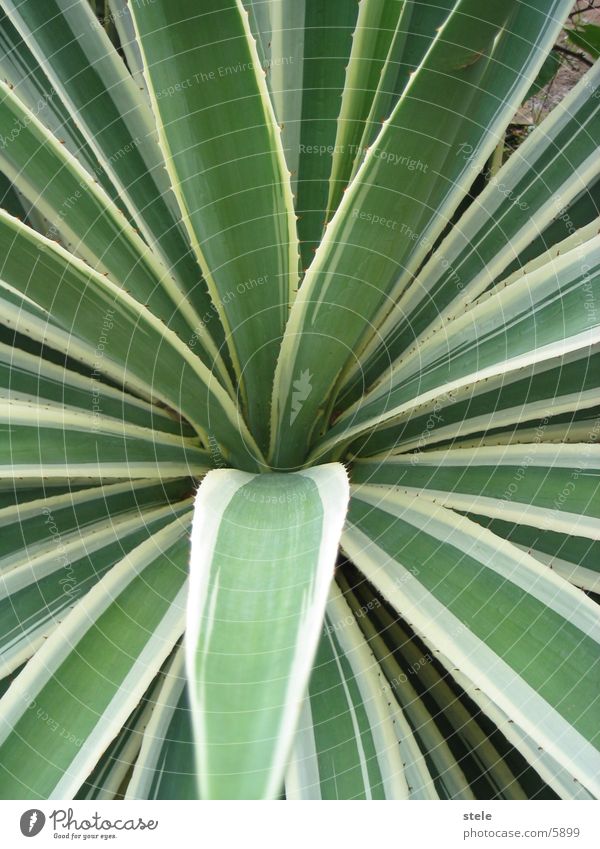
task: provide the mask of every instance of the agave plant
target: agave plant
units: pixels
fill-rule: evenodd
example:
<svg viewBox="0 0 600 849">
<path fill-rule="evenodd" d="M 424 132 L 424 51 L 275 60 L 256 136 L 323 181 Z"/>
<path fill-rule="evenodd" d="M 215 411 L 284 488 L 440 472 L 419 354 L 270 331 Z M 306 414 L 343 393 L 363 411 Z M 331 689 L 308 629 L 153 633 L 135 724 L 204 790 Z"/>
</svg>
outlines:
<svg viewBox="0 0 600 849">
<path fill-rule="evenodd" d="M 103 22 L 84 0 L 2 0 L 0 78 L 1 407 L 0 796 L 4 798 L 591 798 L 600 788 L 598 607 L 600 374 L 599 66 L 595 66 L 500 168 L 505 129 L 535 79 L 570 10 L 570 0 L 359 0 L 110 0 Z"/>
</svg>

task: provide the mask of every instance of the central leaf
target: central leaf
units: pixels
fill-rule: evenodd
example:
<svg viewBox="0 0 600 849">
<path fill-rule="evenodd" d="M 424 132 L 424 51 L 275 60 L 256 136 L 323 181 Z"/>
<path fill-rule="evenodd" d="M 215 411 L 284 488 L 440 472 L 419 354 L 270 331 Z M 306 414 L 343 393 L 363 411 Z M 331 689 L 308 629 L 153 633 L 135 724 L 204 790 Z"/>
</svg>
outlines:
<svg viewBox="0 0 600 849">
<path fill-rule="evenodd" d="M 208 473 L 197 494 L 193 527 L 186 653 L 196 738 L 200 791 L 202 798 L 270 798 L 278 795 L 298 716 L 299 707 L 308 682 L 320 633 L 349 496 L 346 472 L 341 464 L 332 464 L 297 473 L 256 475 L 230 470 L 218 470 Z"/>
</svg>

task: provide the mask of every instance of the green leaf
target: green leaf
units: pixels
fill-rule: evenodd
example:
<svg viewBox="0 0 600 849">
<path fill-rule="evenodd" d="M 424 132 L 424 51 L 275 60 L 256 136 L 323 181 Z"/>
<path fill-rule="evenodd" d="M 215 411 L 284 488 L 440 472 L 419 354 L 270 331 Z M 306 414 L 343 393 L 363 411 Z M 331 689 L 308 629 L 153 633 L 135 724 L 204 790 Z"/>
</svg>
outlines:
<svg viewBox="0 0 600 849">
<path fill-rule="evenodd" d="M 76 157 L 90 175 L 90 181 L 95 178 L 114 201 L 118 200 L 118 192 L 80 131 L 73 115 L 52 86 L 44 70 L 35 57 L 4 10 L 0 10 L 0 72 L 2 77 L 14 90 L 19 99 L 29 111 L 38 117 L 49 131 L 64 144 L 67 150 Z M 18 128 L 13 126 L 7 138 L 12 138 L 12 132 Z"/>
<path fill-rule="evenodd" d="M 439 29 L 443 24 L 456 0 L 439 0 L 434 4 L 424 4 L 414 0 L 404 0 L 397 23 L 372 101 L 355 160 L 352 172 L 353 178 L 363 160 L 368 148 L 373 142 L 381 126 L 381 122 L 388 118 L 402 93 L 408 84 L 412 74 L 421 63 Z"/>
<path fill-rule="evenodd" d="M 526 515 L 516 523 L 500 519 L 492 519 L 472 513 L 468 513 L 468 518 L 489 529 L 494 533 L 530 554 L 537 560 L 545 564 L 571 583 L 583 589 L 596 593 L 600 593 L 600 542 L 570 533 L 563 533 L 550 529 L 542 529 L 526 524 Z"/>
<path fill-rule="evenodd" d="M 278 796 L 297 721 L 301 699 L 307 684 L 317 646 L 347 504 L 348 484 L 344 468 L 337 463 L 290 475 L 251 475 L 227 469 L 210 472 L 202 482 L 196 501 L 192 540 L 191 576 L 186 637 L 186 655 L 201 798 L 272 798 Z"/>
<path fill-rule="evenodd" d="M 103 754 L 93 771 L 77 793 L 75 799 L 92 799 L 111 800 L 123 798 L 120 792 L 138 757 L 145 735 L 147 727 L 153 713 L 160 677 L 157 677 L 131 715 L 124 724 L 119 734 Z"/>
<path fill-rule="evenodd" d="M 454 667 L 451 674 L 468 695 L 468 696 L 498 728 L 502 734 L 521 754 L 521 762 L 516 764 L 520 781 L 524 784 L 525 777 L 523 767 L 530 773 L 534 770 L 538 787 L 541 780 L 554 790 L 559 799 L 583 799 L 587 800 L 595 798 L 584 786 L 580 784 L 564 766 L 519 727 L 514 722 L 501 708 L 459 670 Z M 530 785 L 529 798 L 548 798 L 547 794 L 541 795 Z"/>
<path fill-rule="evenodd" d="M 60 547 L 53 537 L 60 535 L 61 540 L 76 543 L 80 533 L 87 532 L 90 526 L 98 522 L 108 522 L 112 514 L 116 518 L 121 514 L 135 509 L 139 511 L 164 506 L 190 496 L 190 483 L 186 479 L 171 481 L 142 480 L 133 482 L 110 483 L 103 486 L 87 487 L 65 493 L 51 493 L 32 500 L 22 493 L 19 505 L 3 506 L 0 510 L 0 526 L 2 530 L 2 538 L 0 542 L 0 571 L 3 575 L 10 570 L 25 565 L 39 555 L 47 555 L 54 548 Z"/>
<path fill-rule="evenodd" d="M 515 445 L 532 443 L 577 444 L 593 442 L 598 429 L 597 406 L 592 410 L 586 410 L 558 415 L 544 419 L 537 426 L 531 425 L 517 425 L 498 431 L 494 430 L 482 435 L 476 435 L 471 438 L 457 440 L 452 446 L 463 449 L 505 445 Z"/>
<path fill-rule="evenodd" d="M 560 54 L 555 51 L 551 51 L 548 55 L 533 84 L 523 99 L 526 103 L 532 96 L 536 95 L 554 79 L 562 66 L 562 62 Z"/>
<path fill-rule="evenodd" d="M 183 631 L 190 513 L 186 520 L 176 520 L 157 532 L 127 555 L 100 580 L 52 634 L 16 679 L 0 702 L 0 794 L 2 798 L 63 799 L 75 795 L 142 696 Z M 31 770 L 29 754 L 33 748 L 39 759 L 35 770 Z"/>
<path fill-rule="evenodd" d="M 54 240 L 60 239 L 67 248 L 123 288 L 187 341 L 192 338 L 201 345 L 204 362 L 209 364 L 216 360 L 216 369 L 223 383 L 230 389 L 231 383 L 214 342 L 202 326 L 194 333 L 199 318 L 190 307 L 170 273 L 129 223 L 124 215 L 77 161 L 43 125 L 32 112 L 27 110 L 6 84 L 0 82 L 0 121 L 20 129 L 16 137 L 0 147 L 0 164 L 13 183 L 46 219 L 45 235 Z"/>
<path fill-rule="evenodd" d="M 517 725 L 549 753 L 594 795 L 599 795 L 600 738 L 594 716 L 599 700 L 600 669 L 598 647 L 600 636 L 597 606 L 581 592 L 531 557 L 472 522 L 442 507 L 397 491 L 362 486 L 353 490 L 348 525 L 341 541 L 344 549 L 378 591 L 410 621 L 415 631 L 438 650 L 447 665 L 458 668 L 503 709 Z"/>
<path fill-rule="evenodd" d="M 443 333 L 433 332 L 390 368 L 373 388 L 342 414 L 327 435 L 321 446 L 314 449 L 313 456 L 323 457 L 331 446 L 392 420 L 405 412 L 484 378 L 494 377 L 577 350 L 583 350 L 600 340 L 600 318 L 594 306 L 600 287 L 600 237 L 596 237 L 528 274 L 523 275 L 520 281 L 482 298 L 453 321 L 447 322 Z"/>
<path fill-rule="evenodd" d="M 42 315 L 51 312 L 53 321 L 67 334 L 67 353 L 147 398 L 157 399 L 184 414 L 209 444 L 209 431 L 219 422 L 219 436 L 229 433 L 231 444 L 222 447 L 224 454 L 236 455 L 241 466 L 257 467 L 259 452 L 230 397 L 199 358 L 147 309 L 110 281 L 61 248 L 0 211 L 0 246 L 3 252 L 2 279 L 39 305 L 35 312 Z M 50 334 L 45 326 L 42 338 Z"/>
<path fill-rule="evenodd" d="M 600 792 L 598 567 L 600 539 L 600 348 L 599 65 L 592 68 L 502 167 L 502 139 L 515 112 L 546 66 L 573 0 L 401 0 L 179 0 L 2 0 L 0 16 L 0 458 L 0 798 L 456 799 L 593 798 Z"/>
<path fill-rule="evenodd" d="M 545 251 L 550 251 L 580 228 L 584 231 L 592 221 L 600 216 L 600 178 L 591 179 L 591 184 L 580 192 L 572 201 L 568 202 L 565 206 L 539 236 L 533 240 L 505 270 L 502 275 L 510 276 L 535 258 L 543 256 Z"/>
<path fill-rule="evenodd" d="M 201 281 L 197 263 L 181 230 L 180 213 L 171 191 L 160 149 L 156 142 L 155 120 L 145 100 L 88 4 L 69 0 L 50 0 L 42 7 L 34 0 L 6 0 L 3 4 L 14 24 L 97 158 L 101 168 L 110 178 L 130 215 L 136 223 L 150 247 L 160 254 L 169 270 L 177 280 L 184 300 L 188 298 L 198 319 L 213 313 L 205 285 Z M 217 343 L 222 339 L 215 321 L 209 325 Z"/>
<path fill-rule="evenodd" d="M 524 368 L 466 385 L 402 414 L 392 424 L 358 439 L 351 449 L 358 456 L 375 455 L 390 451 L 400 453 L 429 448 L 439 442 L 461 439 L 469 435 L 488 431 L 492 439 L 512 426 L 528 424 L 529 440 L 523 435 L 516 434 L 516 441 L 540 441 L 550 437 L 549 424 L 550 417 L 595 407 L 600 399 L 600 345 L 594 345 L 589 348 L 582 348 L 560 357 L 549 358 Z M 586 441 L 583 436 L 577 441 Z"/>
<path fill-rule="evenodd" d="M 395 700 L 407 721 L 425 761 L 425 773 L 421 763 L 418 775 L 411 774 L 411 793 L 425 793 L 426 798 L 433 797 L 437 794 L 443 799 L 473 799 L 474 795 L 449 732 L 448 725 L 440 725 L 437 708 L 419 691 L 412 675 L 406 673 L 406 667 L 399 664 L 402 646 L 395 646 L 392 651 L 378 630 L 373 612 L 376 606 L 372 596 L 362 605 L 356 596 L 357 586 L 350 587 L 343 574 L 338 577 L 338 582 L 367 643 L 368 647 L 381 670 L 381 685 L 389 701 Z M 426 773 L 433 780 L 434 788 L 426 781 Z M 412 750 L 414 765 L 418 765 L 417 754 Z M 362 575 L 359 581 L 364 584 Z"/>
<path fill-rule="evenodd" d="M 334 585 L 330 594 L 325 625 L 319 645 L 307 696 L 303 704 L 293 751 L 286 775 L 286 799 L 401 799 L 409 797 L 409 784 L 412 798 L 436 798 L 430 775 L 406 719 L 388 697 L 370 652 L 339 589 Z"/>
<path fill-rule="evenodd" d="M 600 101 L 596 95 L 600 79 L 600 68 L 596 67 L 586 74 L 548 117 L 518 149 L 499 172 L 490 178 L 487 186 L 439 246 L 414 280 L 403 277 L 403 286 L 394 293 L 394 303 L 363 353 L 348 372 L 345 380 L 351 384 L 340 396 L 337 402 L 343 405 L 369 387 L 389 365 L 429 334 L 457 316 L 485 290 L 499 280 L 518 255 L 532 243 L 557 216 L 566 216 L 564 208 L 597 179 L 600 169 L 596 138 L 600 129 Z M 457 147 L 455 156 L 467 163 L 473 181 L 480 169 L 474 166 L 471 145 Z M 572 233 L 575 225 L 567 221 L 568 231 Z"/>
<path fill-rule="evenodd" d="M 276 119 L 281 129 L 281 140 L 290 177 L 292 193 L 296 194 L 300 152 L 299 141 L 302 123 L 302 105 L 305 94 L 303 83 L 304 61 L 304 44 L 307 8 L 306 0 L 273 0 L 264 4 L 251 1 L 244 4 L 248 8 L 249 23 L 256 40 L 261 66 L 264 72 Z"/>
<path fill-rule="evenodd" d="M 113 426 L 116 421 L 121 422 L 121 430 L 124 424 L 132 424 L 147 429 L 190 437 L 194 437 L 194 431 L 190 426 L 156 406 L 104 383 L 99 372 L 94 372 L 87 376 L 63 367 L 40 356 L 0 343 L 0 398 L 30 403 L 33 407 L 41 404 L 71 411 L 82 411 L 93 414 L 93 428 L 100 431 L 105 418 L 110 419 Z"/>
<path fill-rule="evenodd" d="M 153 712 L 127 789 L 127 799 L 197 799 L 196 769 L 190 709 L 186 683 L 184 652 L 180 648 L 161 677 L 160 688 L 156 695 Z"/>
<path fill-rule="evenodd" d="M 598 495 L 600 484 L 600 447 L 592 443 L 600 428 L 596 422 L 596 430 L 590 433 L 588 443 L 571 445 L 536 443 L 521 445 L 457 448 L 357 461 L 354 467 L 353 478 L 356 482 L 398 487 L 414 495 L 422 494 L 450 507 L 514 521 L 520 521 L 547 530 L 555 530 L 592 539 L 600 539 L 600 502 Z"/>
<path fill-rule="evenodd" d="M 488 3 L 483 18 L 480 5 L 471 0 L 463 0 L 449 16 L 356 175 L 325 234 L 318 253 L 293 305 L 282 346 L 273 395 L 271 460 L 278 468 L 291 468 L 305 460 L 307 447 L 327 429 L 335 386 L 344 369 L 359 356 L 363 338 L 372 334 L 372 321 L 389 308 L 390 298 L 398 288 L 399 269 L 418 268 L 472 181 L 472 163 L 457 155 L 457 146 L 466 142 L 473 148 L 475 160 L 483 165 L 523 88 L 522 70 L 531 64 L 531 49 L 517 53 L 517 61 L 504 67 L 496 57 L 498 41 L 508 49 L 516 40 L 516 34 L 502 29 L 517 4 Z M 296 416 L 292 418 L 296 381 L 307 374 L 313 388 Z M 535 9 L 529 14 L 537 23 L 538 36 L 542 43 L 552 35 L 557 23 Z M 503 73 L 485 76 L 492 67 Z M 432 108 L 423 110 L 423 100 Z M 545 23 L 540 33 L 540 17 Z"/>
<path fill-rule="evenodd" d="M 311 263 L 322 236 L 325 223 L 329 182 L 335 145 L 336 127 L 344 86 L 345 70 L 349 57 L 359 4 L 354 0 L 338 0 L 334 3 L 324 3 L 319 0 L 274 0 L 269 4 L 272 14 L 267 77 L 278 121 L 283 125 L 282 138 L 294 193 L 302 270 L 306 271 Z"/>
<path fill-rule="evenodd" d="M 0 560 L 0 675 L 7 675 L 31 657 L 55 628 L 97 582 L 127 553 L 178 516 L 190 511 L 190 501 L 165 506 L 165 491 L 155 485 L 150 488 L 134 490 L 117 486 L 80 492 L 72 496 L 52 497 L 18 505 L 23 514 L 31 517 L 21 525 L 10 507 L 0 511 L 3 533 L 13 539 L 18 533 L 17 550 L 4 554 Z M 58 505 L 72 499 L 74 515 L 83 520 L 92 507 L 98 519 L 84 526 L 69 528 L 68 509 Z M 36 540 L 36 531 L 41 528 L 45 534 L 45 539 Z M 137 509 L 132 509 L 132 501 L 138 497 Z M 150 495 L 161 506 L 153 506 Z"/>
<path fill-rule="evenodd" d="M 600 27 L 596 24 L 589 23 L 579 25 L 574 29 L 566 28 L 567 39 L 575 46 L 582 49 L 586 52 L 591 55 L 594 60 L 600 58 Z"/>
<path fill-rule="evenodd" d="M 210 455 L 199 447 L 197 440 L 185 442 L 176 436 L 129 426 L 129 430 L 117 421 L 111 429 L 105 421 L 99 430 L 92 415 L 72 413 L 12 402 L 0 408 L 0 480 L 33 482 L 37 479 L 52 479 L 59 481 L 87 482 L 134 478 L 166 478 L 200 476 L 211 466 Z"/>
<path fill-rule="evenodd" d="M 193 0 L 178 3 L 160 2 L 131 8 L 142 53 L 160 141 L 187 232 L 196 253 L 215 306 L 223 324 L 248 421 L 259 444 L 265 447 L 271 388 L 278 349 L 298 275 L 298 249 L 292 195 L 281 140 L 256 47 L 241 0 L 207 0 L 200 11 Z"/>
<path fill-rule="evenodd" d="M 128 68 L 137 85 L 144 94 L 149 99 L 143 72 L 143 61 L 141 51 L 137 41 L 131 11 L 127 0 L 107 0 L 110 11 L 110 21 L 117 31 L 119 44 L 125 55 Z"/>
<path fill-rule="evenodd" d="M 529 798 L 536 795 L 530 783 L 535 780 L 532 770 L 526 767 L 519 755 L 490 725 L 453 677 L 455 669 L 449 670 L 444 667 L 436 653 L 414 635 L 405 622 L 387 605 L 381 602 L 367 581 L 353 582 L 352 589 L 348 585 L 351 577 L 343 575 L 340 584 L 365 636 L 370 635 L 369 644 L 379 660 L 379 652 L 393 653 L 401 668 L 399 685 L 404 685 L 405 679 L 410 680 L 414 690 L 414 698 L 428 703 L 432 719 L 440 729 L 468 779 L 473 792 L 479 798 L 528 799 L 523 779 L 529 783 Z M 443 776 L 437 776 L 437 780 L 447 792 Z"/>
<path fill-rule="evenodd" d="M 353 35 L 352 48 L 347 66 L 340 113 L 338 119 L 331 175 L 327 218 L 331 218 L 339 204 L 352 172 L 355 159 L 362 159 L 360 144 L 369 112 L 404 5 L 403 0 L 364 0 L 359 6 L 358 17 Z"/>
</svg>

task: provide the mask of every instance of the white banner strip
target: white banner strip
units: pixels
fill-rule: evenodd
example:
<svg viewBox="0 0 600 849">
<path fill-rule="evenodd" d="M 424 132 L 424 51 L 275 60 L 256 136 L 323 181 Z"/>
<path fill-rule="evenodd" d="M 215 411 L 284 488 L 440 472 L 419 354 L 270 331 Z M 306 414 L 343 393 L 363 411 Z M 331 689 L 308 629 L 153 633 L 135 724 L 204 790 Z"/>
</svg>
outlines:
<svg viewBox="0 0 600 849">
<path fill-rule="evenodd" d="M 572 847 L 576 849 L 598 849 L 598 802 L 549 801 L 445 802 L 417 801 L 377 803 L 377 811 L 365 811 L 364 802 L 204 802 L 174 801 L 58 802 L 0 801 L 0 829 L 3 847 L 39 847 L 71 844 L 128 847 L 176 846 L 180 849 L 216 846 L 228 847 L 258 845 L 263 849 L 303 849 L 314 844 L 316 834 L 318 845 L 349 846 L 379 842 L 383 835 L 395 836 L 394 841 L 403 846 L 488 847 Z"/>
</svg>

